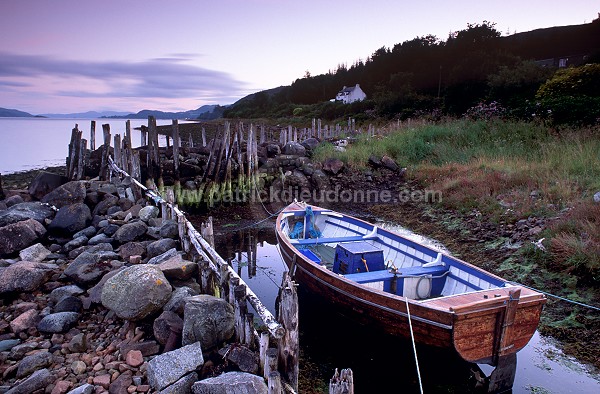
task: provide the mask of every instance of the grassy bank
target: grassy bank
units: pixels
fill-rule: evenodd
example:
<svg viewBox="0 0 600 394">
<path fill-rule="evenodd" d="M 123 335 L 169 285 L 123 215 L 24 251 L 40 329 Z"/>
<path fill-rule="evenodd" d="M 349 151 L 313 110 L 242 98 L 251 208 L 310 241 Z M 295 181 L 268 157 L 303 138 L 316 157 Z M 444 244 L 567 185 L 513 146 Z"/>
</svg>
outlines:
<svg viewBox="0 0 600 394">
<path fill-rule="evenodd" d="M 407 179 L 422 188 L 441 192 L 443 201 L 419 207 L 421 217 L 428 217 L 448 229 L 449 238 L 460 236 L 468 246 L 460 248 L 464 258 L 470 261 L 478 261 L 502 276 L 580 302 L 600 306 L 600 203 L 594 203 L 592 196 L 600 190 L 600 129 L 555 129 L 532 123 L 497 121 L 472 121 L 460 120 L 445 123 L 403 127 L 386 136 L 369 139 L 361 137 L 344 152 L 335 151 L 333 145 L 324 145 L 315 153 L 317 160 L 335 156 L 356 169 L 367 169 L 369 156 L 389 155 L 401 166 L 407 168 Z M 562 339 L 567 351 L 600 367 L 597 350 L 600 339 L 600 313 L 566 303 L 550 300 L 540 326 L 541 331 Z M 480 234 L 469 230 L 475 226 L 495 229 L 483 239 L 476 239 Z M 516 231 L 524 221 L 535 222 L 535 227 L 514 237 Z M 534 246 L 533 242 L 541 239 L 542 248 Z"/>
</svg>

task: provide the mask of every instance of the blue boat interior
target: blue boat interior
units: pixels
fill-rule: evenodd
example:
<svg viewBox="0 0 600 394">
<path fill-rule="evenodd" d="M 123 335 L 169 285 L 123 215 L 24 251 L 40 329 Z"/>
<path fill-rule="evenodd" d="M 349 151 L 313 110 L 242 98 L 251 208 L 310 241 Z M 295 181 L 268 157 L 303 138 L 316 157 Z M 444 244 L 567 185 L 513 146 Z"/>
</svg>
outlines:
<svg viewBox="0 0 600 394">
<path fill-rule="evenodd" d="M 423 300 L 485 290 L 493 288 L 504 287 L 506 283 L 498 278 L 437 250 L 376 226 L 333 211 L 309 209 L 284 212 L 281 224 L 283 233 L 288 236 L 293 246 L 308 260 L 352 281 L 370 288 L 418 300 Z"/>
</svg>

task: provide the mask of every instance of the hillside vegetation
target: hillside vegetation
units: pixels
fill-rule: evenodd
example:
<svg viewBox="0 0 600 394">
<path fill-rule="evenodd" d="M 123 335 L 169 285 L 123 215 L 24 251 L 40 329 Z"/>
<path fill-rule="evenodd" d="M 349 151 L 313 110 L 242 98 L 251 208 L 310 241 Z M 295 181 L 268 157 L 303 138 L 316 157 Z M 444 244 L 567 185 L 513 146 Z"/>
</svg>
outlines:
<svg viewBox="0 0 600 394">
<path fill-rule="evenodd" d="M 461 116 L 477 105 L 495 103 L 513 117 L 525 120 L 541 116 L 560 122 L 571 121 L 575 117 L 561 116 L 574 109 L 577 114 L 577 121 L 585 123 L 595 121 L 598 111 L 580 118 L 582 107 L 588 110 L 598 105 L 596 90 L 594 101 L 587 97 L 578 97 L 572 100 L 551 100 L 542 92 L 542 96 L 535 97 L 541 86 L 554 75 L 561 59 L 570 67 L 600 61 L 600 18 L 588 24 L 544 29 L 503 37 L 493 23 L 469 24 L 466 29 L 450 34 L 445 42 L 431 35 L 396 44 L 393 48 L 380 47 L 365 60 L 358 60 L 352 66 L 342 65 L 326 74 L 313 76 L 308 72 L 289 86 L 258 92 L 239 101 L 225 111 L 224 116 L 230 118 L 319 118 L 329 121 L 351 116 L 359 122 L 372 122 L 378 119 L 401 119 L 423 117 L 437 119 L 441 116 Z M 367 100 L 347 105 L 330 101 L 343 86 L 353 86 L 358 83 L 367 95 Z"/>
</svg>

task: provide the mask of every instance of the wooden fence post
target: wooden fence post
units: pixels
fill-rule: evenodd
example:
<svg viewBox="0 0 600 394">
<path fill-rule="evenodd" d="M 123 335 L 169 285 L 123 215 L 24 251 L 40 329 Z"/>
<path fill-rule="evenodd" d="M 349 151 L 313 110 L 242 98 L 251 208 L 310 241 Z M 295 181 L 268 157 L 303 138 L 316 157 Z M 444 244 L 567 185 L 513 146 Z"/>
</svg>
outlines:
<svg viewBox="0 0 600 394">
<path fill-rule="evenodd" d="M 172 126 L 173 148 L 173 155 L 174 167 L 175 179 L 179 179 L 179 152 L 180 144 L 179 127 L 177 119 L 172 119 Z"/>
<path fill-rule="evenodd" d="M 279 372 L 275 371 L 271 371 L 268 376 L 268 389 L 267 393 L 270 394 L 278 394 L 283 393 L 283 389 L 281 384 L 281 380 Z"/>
<path fill-rule="evenodd" d="M 276 348 L 268 348 L 266 352 L 266 361 L 264 369 L 264 378 L 267 380 L 271 371 L 277 371 L 278 361 L 278 349 Z"/>
<path fill-rule="evenodd" d="M 121 138 L 120 134 L 115 134 L 114 137 L 114 161 L 117 165 L 122 166 L 122 161 L 121 142 Z"/>
<path fill-rule="evenodd" d="M 298 392 L 299 362 L 299 351 L 298 298 L 297 292 L 294 283 L 285 271 L 282 280 L 282 285 L 278 296 L 279 300 L 278 320 L 285 329 L 285 334 L 279 341 L 278 350 L 279 348 L 279 370 L 295 391 Z"/>
<path fill-rule="evenodd" d="M 80 153 L 81 133 L 78 128 L 78 124 L 75 124 L 75 128 L 72 129 L 71 140 L 69 147 L 69 151 L 67 167 L 67 178 L 70 180 L 74 180 L 76 176 L 77 172 L 78 157 Z"/>
<path fill-rule="evenodd" d="M 90 150 L 93 151 L 96 149 L 95 131 L 96 127 L 96 121 L 94 120 L 91 121 L 90 138 Z"/>
<path fill-rule="evenodd" d="M 110 142 L 111 138 L 110 129 L 110 124 L 103 124 L 102 126 L 103 130 L 104 142 L 102 149 L 102 158 L 100 172 L 100 180 L 108 180 L 108 157 L 110 153 Z"/>
<path fill-rule="evenodd" d="M 87 141 L 84 139 L 80 139 L 80 147 L 79 145 L 80 150 L 78 155 L 78 159 L 77 170 L 76 180 L 80 180 L 83 179 L 85 163 L 85 158 L 87 145 Z"/>
</svg>

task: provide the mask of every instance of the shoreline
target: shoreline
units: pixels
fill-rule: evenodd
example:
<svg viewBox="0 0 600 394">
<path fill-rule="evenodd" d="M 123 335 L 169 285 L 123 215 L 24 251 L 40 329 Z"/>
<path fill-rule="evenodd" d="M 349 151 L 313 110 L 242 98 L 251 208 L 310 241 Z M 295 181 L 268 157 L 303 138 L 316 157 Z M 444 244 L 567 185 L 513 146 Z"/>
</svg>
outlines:
<svg viewBox="0 0 600 394">
<path fill-rule="evenodd" d="M 66 175 L 66 166 L 52 166 L 50 167 L 45 167 L 37 169 L 26 170 L 7 174 L 1 173 L 0 176 L 2 189 L 6 192 L 18 190 L 27 190 L 32 180 L 41 172 L 47 172 L 59 175 Z"/>
</svg>

